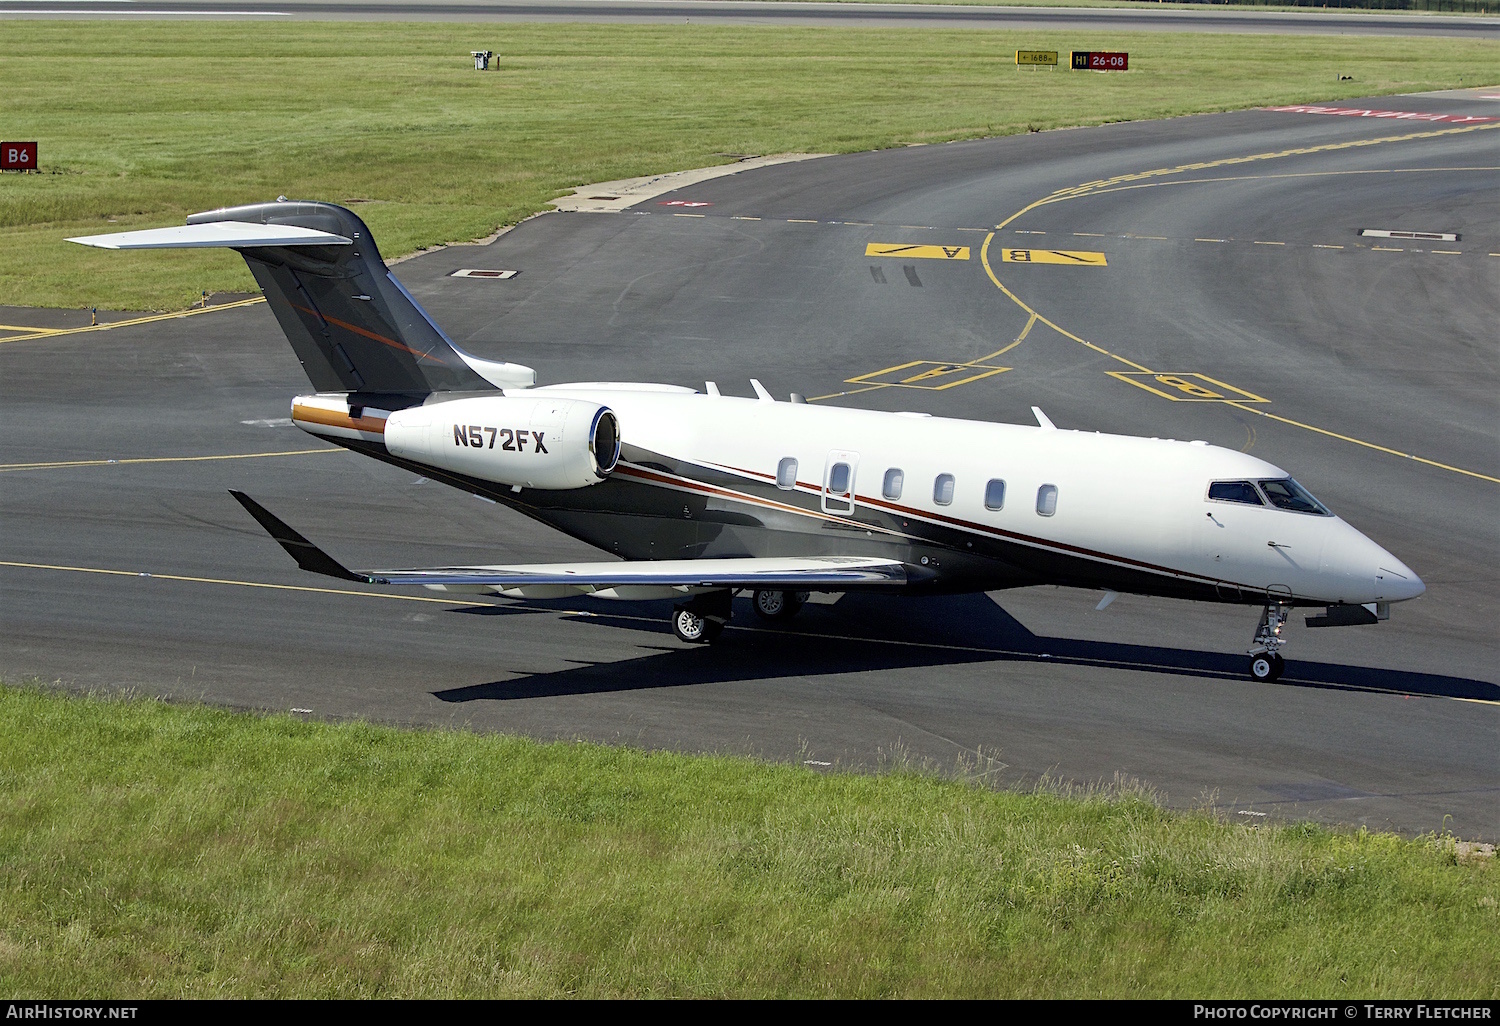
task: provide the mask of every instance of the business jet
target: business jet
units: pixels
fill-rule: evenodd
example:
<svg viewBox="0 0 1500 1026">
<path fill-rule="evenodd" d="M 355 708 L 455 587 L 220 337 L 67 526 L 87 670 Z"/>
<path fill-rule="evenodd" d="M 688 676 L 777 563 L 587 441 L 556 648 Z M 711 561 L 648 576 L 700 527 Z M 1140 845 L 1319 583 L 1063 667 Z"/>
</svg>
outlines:
<svg viewBox="0 0 1500 1026">
<path fill-rule="evenodd" d="M 478 358 L 453 343 L 387 268 L 365 223 L 342 206 L 281 200 L 194 214 L 181 226 L 70 239 L 106 249 L 230 248 L 242 253 L 316 391 L 291 400 L 292 421 L 314 436 L 509 507 L 617 557 L 602 562 L 350 570 L 242 492 L 231 493 L 304 570 L 349 581 L 531 599 L 584 595 L 621 600 L 673 599 L 672 629 L 684 643 L 712 642 L 730 619 L 734 594 L 750 590 L 755 613 L 772 620 L 792 616 L 812 592 L 963 593 L 1049 584 L 1101 590 L 1101 610 L 1121 592 L 1262 607 L 1248 655 L 1252 678 L 1272 682 L 1283 673 L 1283 627 L 1295 607 L 1324 607 L 1309 626 L 1370 625 L 1388 617 L 1390 603 L 1418 597 L 1426 586 L 1408 566 L 1328 510 L 1284 470 L 1256 457 L 1207 444 L 1058 429 L 1035 407 L 1036 426 L 990 423 L 779 401 L 755 380 L 753 400 L 673 384 L 593 382 L 539 385 L 531 368 Z"/>
</svg>

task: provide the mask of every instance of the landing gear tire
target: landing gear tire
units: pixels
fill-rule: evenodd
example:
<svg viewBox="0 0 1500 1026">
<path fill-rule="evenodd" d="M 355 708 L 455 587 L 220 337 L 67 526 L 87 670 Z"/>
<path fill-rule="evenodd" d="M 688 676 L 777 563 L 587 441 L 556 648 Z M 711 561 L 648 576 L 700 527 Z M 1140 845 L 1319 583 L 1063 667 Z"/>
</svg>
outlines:
<svg viewBox="0 0 1500 1026">
<path fill-rule="evenodd" d="M 1251 657 L 1249 668 L 1251 677 L 1258 682 L 1275 682 L 1281 676 L 1285 666 L 1284 659 L 1278 654 L 1264 654 Z"/>
<path fill-rule="evenodd" d="M 679 639 L 690 644 L 704 644 L 714 642 L 724 631 L 724 624 L 687 609 L 679 609 L 674 612 L 672 623 L 674 632 Z"/>
<path fill-rule="evenodd" d="M 755 590 L 752 604 L 757 615 L 766 620 L 775 621 L 788 619 L 798 612 L 806 599 L 806 593 L 775 590 Z"/>
</svg>

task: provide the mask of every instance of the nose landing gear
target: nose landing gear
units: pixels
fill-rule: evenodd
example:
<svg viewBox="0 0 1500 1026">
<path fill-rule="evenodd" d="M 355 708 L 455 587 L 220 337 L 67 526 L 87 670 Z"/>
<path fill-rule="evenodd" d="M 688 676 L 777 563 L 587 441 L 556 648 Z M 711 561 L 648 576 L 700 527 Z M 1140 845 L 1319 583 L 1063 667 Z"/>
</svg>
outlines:
<svg viewBox="0 0 1500 1026">
<path fill-rule="evenodd" d="M 1284 658 L 1278 653 L 1285 641 L 1280 635 L 1291 610 L 1290 605 L 1275 601 L 1267 603 L 1262 613 L 1249 653 L 1251 657 L 1249 667 L 1250 676 L 1258 682 L 1274 682 L 1281 676 L 1285 666 Z"/>
</svg>

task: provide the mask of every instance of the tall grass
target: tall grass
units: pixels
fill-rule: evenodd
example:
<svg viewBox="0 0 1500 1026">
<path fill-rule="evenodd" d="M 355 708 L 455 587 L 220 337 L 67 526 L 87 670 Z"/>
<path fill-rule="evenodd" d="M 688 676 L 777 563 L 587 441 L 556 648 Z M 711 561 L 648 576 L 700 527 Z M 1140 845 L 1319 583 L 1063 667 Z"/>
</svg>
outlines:
<svg viewBox="0 0 1500 1026">
<path fill-rule="evenodd" d="M 249 274 L 231 253 L 103 253 L 63 243 L 67 235 L 176 223 L 188 212 L 284 195 L 351 203 L 368 220 L 389 257 L 438 243 L 478 238 L 545 207 L 546 201 L 582 184 L 728 161 L 732 154 L 847 151 L 1250 106 L 1482 83 L 1495 75 L 1493 44 L 1447 39 L 1147 35 L 758 27 L 622 25 L 7 21 L 0 70 L 7 137 L 39 140 L 43 175 L 0 175 L 0 304 L 178 309 L 200 292 L 253 288 Z M 1133 68 L 1127 75 L 1016 71 L 1015 48 L 1128 48 Z M 498 69 L 477 74 L 467 53 L 478 46 L 498 51 Z"/>
<path fill-rule="evenodd" d="M 269 717 L 146 701 L 83 699 L 13 686 L 0 692 L 0 993 L 21 997 L 88 995 L 139 996 L 666 996 L 1500 996 L 1500 878 L 1491 860 L 1460 860 L 1451 840 L 1336 832 L 1312 826 L 1250 827 L 1162 809 L 1137 789 L 1014 794 L 904 769 L 868 777 L 726 758 Z"/>
</svg>

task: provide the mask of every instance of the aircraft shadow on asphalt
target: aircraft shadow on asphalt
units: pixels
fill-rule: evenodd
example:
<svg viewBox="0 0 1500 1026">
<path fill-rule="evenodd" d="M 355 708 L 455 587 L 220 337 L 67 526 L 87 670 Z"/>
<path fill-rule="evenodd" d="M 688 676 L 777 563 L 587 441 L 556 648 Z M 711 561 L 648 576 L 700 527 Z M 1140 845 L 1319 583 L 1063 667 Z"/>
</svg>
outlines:
<svg viewBox="0 0 1500 1026">
<path fill-rule="evenodd" d="M 785 627 L 763 627 L 744 600 L 736 601 L 736 615 L 722 639 L 713 646 L 684 646 L 669 636 L 670 603 L 638 603 L 619 613 L 608 610 L 566 620 L 582 628 L 602 625 L 632 630 L 658 630 L 669 638 L 646 657 L 577 665 L 567 669 L 433 692 L 442 702 L 499 701 L 620 692 L 789 677 L 996 662 L 1065 664 L 1235 680 L 1245 679 L 1245 656 L 1240 654 L 1037 636 L 983 594 L 902 599 L 854 593 L 846 596 L 835 606 L 809 605 Z M 1500 686 L 1479 680 L 1435 674 L 1288 659 L 1281 686 L 1407 694 L 1415 696 L 1500 700 Z M 537 603 L 455 610 L 466 614 L 488 616 L 540 612 L 563 604 Z"/>
</svg>

